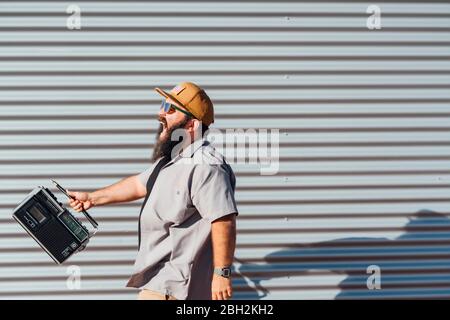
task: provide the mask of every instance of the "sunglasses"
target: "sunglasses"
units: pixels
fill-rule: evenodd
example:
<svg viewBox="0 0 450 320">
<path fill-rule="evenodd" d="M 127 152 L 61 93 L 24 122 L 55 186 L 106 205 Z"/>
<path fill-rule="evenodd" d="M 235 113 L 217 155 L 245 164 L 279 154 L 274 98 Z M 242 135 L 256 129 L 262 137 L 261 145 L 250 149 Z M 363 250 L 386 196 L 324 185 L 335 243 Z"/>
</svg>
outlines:
<svg viewBox="0 0 450 320">
<path fill-rule="evenodd" d="M 187 116 L 194 117 L 191 113 L 180 108 L 174 105 L 169 102 L 167 102 L 164 100 L 163 99 L 161 106 L 161 108 L 165 113 L 170 114 L 174 113 L 175 111 L 179 111 L 187 115 Z"/>
</svg>

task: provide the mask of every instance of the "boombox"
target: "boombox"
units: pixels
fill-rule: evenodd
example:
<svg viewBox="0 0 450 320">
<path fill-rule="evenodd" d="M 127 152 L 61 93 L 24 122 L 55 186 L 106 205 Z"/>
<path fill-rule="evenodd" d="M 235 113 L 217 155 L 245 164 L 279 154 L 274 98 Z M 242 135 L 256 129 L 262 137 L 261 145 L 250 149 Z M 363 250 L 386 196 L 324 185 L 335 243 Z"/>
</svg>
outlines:
<svg viewBox="0 0 450 320">
<path fill-rule="evenodd" d="M 13 213 L 13 217 L 57 264 L 61 264 L 74 254 L 84 249 L 91 238 L 97 230 L 98 224 L 84 209 L 83 212 L 88 220 L 95 229 L 90 233 L 86 227 L 60 203 L 51 191 L 44 187 L 40 186 L 31 191 L 29 195 L 20 203 Z M 63 188 L 53 181 L 56 185 L 66 196 L 70 197 Z"/>
</svg>

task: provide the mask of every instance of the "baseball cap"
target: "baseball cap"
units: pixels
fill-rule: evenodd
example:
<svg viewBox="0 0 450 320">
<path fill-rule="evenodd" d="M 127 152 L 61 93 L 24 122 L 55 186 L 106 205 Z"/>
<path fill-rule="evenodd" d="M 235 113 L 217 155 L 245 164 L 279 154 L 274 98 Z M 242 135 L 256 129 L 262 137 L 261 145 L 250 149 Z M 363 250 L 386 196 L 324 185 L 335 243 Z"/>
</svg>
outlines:
<svg viewBox="0 0 450 320">
<path fill-rule="evenodd" d="M 191 113 L 197 119 L 201 121 L 206 125 L 210 126 L 209 125 L 214 122 L 214 112 L 213 105 L 209 97 L 202 88 L 191 82 L 183 82 L 175 86 L 169 93 L 159 88 L 155 88 L 155 91 L 164 97 L 170 99 L 177 105 L 183 107 Z"/>
</svg>

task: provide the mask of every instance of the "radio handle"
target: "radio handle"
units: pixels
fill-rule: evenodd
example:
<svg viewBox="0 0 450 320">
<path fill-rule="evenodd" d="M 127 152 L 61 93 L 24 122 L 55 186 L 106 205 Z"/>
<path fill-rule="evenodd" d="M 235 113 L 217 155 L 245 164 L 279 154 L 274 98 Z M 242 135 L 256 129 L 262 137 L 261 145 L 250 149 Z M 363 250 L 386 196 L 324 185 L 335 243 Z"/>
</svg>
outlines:
<svg viewBox="0 0 450 320">
<path fill-rule="evenodd" d="M 82 209 L 82 212 L 84 215 L 94 228 L 95 229 L 93 233 L 91 234 L 93 235 L 97 232 L 98 228 L 98 224 L 96 221 L 86 210 Z M 55 181 L 53 180 L 51 180 L 60 191 L 70 199 L 74 200 L 75 198 L 69 195 L 65 189 Z"/>
</svg>

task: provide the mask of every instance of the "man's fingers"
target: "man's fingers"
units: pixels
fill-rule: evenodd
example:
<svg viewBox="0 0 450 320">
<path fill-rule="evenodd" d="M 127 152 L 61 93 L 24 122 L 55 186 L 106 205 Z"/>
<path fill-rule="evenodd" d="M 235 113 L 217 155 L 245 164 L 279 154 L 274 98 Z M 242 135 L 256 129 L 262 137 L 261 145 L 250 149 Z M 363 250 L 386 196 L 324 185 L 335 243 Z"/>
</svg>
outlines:
<svg viewBox="0 0 450 320">
<path fill-rule="evenodd" d="M 76 192 L 69 192 L 69 196 L 70 195 L 75 198 L 69 198 L 69 201 L 68 201 L 71 206 L 73 206 L 78 201 L 76 196 L 75 193 Z"/>
<path fill-rule="evenodd" d="M 70 191 L 67 193 L 75 198 L 71 199 L 68 199 L 68 203 L 76 212 L 80 212 L 87 209 L 89 206 L 87 203 L 87 198 L 86 200 L 82 200 L 87 197 L 85 197 L 85 193 L 82 192 Z"/>
<path fill-rule="evenodd" d="M 79 204 L 79 201 L 77 200 L 70 200 L 69 203 L 70 206 L 73 207 L 74 207 Z"/>
<path fill-rule="evenodd" d="M 232 296 L 232 288 L 228 288 L 227 290 L 228 298 L 231 298 Z"/>
<path fill-rule="evenodd" d="M 84 192 L 72 191 L 68 191 L 68 193 L 72 198 L 73 196 L 74 200 L 79 200 L 83 201 L 87 200 L 86 197 L 86 193 Z"/>
<path fill-rule="evenodd" d="M 222 294 L 222 292 L 218 291 L 217 292 L 213 292 L 212 295 L 212 299 L 215 300 L 224 300 L 224 298 Z"/>
<path fill-rule="evenodd" d="M 227 292 L 229 291 L 225 291 L 224 290 L 223 295 L 224 300 L 226 300 L 230 299 L 231 295 Z"/>
<path fill-rule="evenodd" d="M 76 196 L 77 192 L 74 192 L 66 190 L 69 195 L 76 198 L 77 194 Z"/>
</svg>

